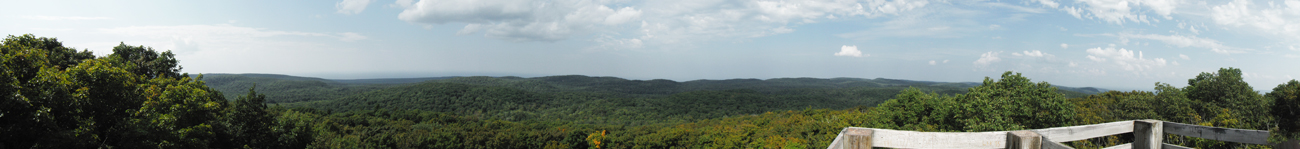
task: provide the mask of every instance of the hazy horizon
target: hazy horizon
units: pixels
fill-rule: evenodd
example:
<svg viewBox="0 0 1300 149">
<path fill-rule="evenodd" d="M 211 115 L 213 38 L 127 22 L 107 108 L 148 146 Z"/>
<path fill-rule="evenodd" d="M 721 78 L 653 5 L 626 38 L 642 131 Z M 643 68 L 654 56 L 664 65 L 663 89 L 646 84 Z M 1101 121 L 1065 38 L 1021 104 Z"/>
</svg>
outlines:
<svg viewBox="0 0 1300 149">
<path fill-rule="evenodd" d="M 980 82 L 985 76 L 995 78 L 1005 71 L 1016 71 L 1033 80 L 1071 87 L 1095 87 L 1116 90 L 1150 90 L 1157 81 L 1180 87 L 1200 73 L 1227 67 L 1241 68 L 1246 81 L 1257 90 L 1268 90 L 1300 75 L 1294 64 L 1300 63 L 1300 0 L 1167 1 L 1163 0 L 1117 0 L 937 1 L 921 0 L 805 0 L 767 1 L 691 0 L 687 1 L 485 0 L 340 0 L 324 1 L 0 1 L 0 33 L 11 35 L 31 34 L 57 38 L 67 46 L 94 51 L 96 55 L 107 55 L 117 44 L 141 45 L 175 52 L 185 73 L 263 73 L 338 79 L 417 77 L 468 75 L 500 76 L 504 75 L 537 76 L 566 75 L 608 76 L 639 80 L 666 79 L 678 81 L 744 78 L 882 78 L 946 82 Z"/>
</svg>

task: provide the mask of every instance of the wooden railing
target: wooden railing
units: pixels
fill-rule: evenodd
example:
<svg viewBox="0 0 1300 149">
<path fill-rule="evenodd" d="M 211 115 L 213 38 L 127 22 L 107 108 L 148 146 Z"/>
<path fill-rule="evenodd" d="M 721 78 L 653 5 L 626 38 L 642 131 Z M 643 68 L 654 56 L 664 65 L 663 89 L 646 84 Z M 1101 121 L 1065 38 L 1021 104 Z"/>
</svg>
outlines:
<svg viewBox="0 0 1300 149">
<path fill-rule="evenodd" d="M 1013 131 L 976 132 L 923 132 L 868 128 L 850 127 L 843 129 L 827 149 L 868 149 L 873 147 L 896 148 L 998 148 L 1021 149 L 1074 149 L 1061 143 L 1133 132 L 1135 140 L 1131 143 L 1107 147 L 1105 149 L 1126 149 L 1130 148 L 1143 149 L 1191 149 L 1187 147 L 1163 143 L 1163 134 L 1172 134 L 1223 141 L 1274 146 L 1273 148 L 1300 149 L 1295 140 L 1277 144 L 1271 144 L 1266 140 L 1269 136 L 1269 131 L 1225 128 L 1203 126 L 1153 120 L 1133 120 L 1089 125 Z"/>
</svg>

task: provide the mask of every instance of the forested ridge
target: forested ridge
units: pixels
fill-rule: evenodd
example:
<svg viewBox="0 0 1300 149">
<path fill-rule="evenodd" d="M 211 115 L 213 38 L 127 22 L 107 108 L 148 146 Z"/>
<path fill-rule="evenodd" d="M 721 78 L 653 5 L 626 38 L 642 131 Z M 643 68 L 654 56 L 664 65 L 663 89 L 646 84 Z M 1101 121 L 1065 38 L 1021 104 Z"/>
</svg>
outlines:
<svg viewBox="0 0 1300 149">
<path fill-rule="evenodd" d="M 1288 81 L 1265 93 L 1256 92 L 1241 79 L 1241 69 L 1227 68 L 1199 74 L 1181 88 L 1160 82 L 1154 83 L 1154 91 L 1106 91 L 1093 88 L 1068 88 L 1035 81 L 1010 71 L 977 83 L 950 83 L 885 79 L 833 78 L 829 79 L 803 78 L 703 80 L 680 82 L 669 80 L 630 80 L 612 77 L 593 77 L 576 75 L 527 78 L 513 77 L 463 77 L 357 80 L 334 80 L 266 74 L 185 75 L 171 52 L 124 44 L 114 47 L 114 53 L 102 57 L 62 45 L 57 39 L 26 35 L 7 36 L 0 48 L 0 148 L 608 148 L 825 148 L 843 127 L 865 127 L 921 131 L 991 131 L 1029 129 L 1093 124 L 1134 119 L 1154 119 L 1198 125 L 1273 131 L 1272 141 L 1300 138 L 1300 81 Z M 1256 146 L 1169 135 L 1165 142 L 1196 148 L 1267 148 Z M 1120 135 L 1066 143 L 1079 148 L 1093 148 L 1126 143 L 1132 135 Z"/>
</svg>

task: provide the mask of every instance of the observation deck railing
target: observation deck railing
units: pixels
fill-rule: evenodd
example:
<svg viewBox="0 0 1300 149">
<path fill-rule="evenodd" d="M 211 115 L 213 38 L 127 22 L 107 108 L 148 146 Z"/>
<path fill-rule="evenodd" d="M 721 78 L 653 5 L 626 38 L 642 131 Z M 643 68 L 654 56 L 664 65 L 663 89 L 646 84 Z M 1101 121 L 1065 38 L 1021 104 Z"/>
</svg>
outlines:
<svg viewBox="0 0 1300 149">
<path fill-rule="evenodd" d="M 1284 143 L 1272 144 L 1267 141 L 1269 135 L 1269 131 L 1212 127 L 1154 120 L 1132 120 L 1098 124 L 1015 131 L 969 132 L 920 132 L 870 128 L 850 127 L 844 128 L 827 149 L 868 149 L 873 147 L 896 148 L 997 148 L 1020 149 L 1074 149 L 1061 143 L 1133 132 L 1135 140 L 1131 143 L 1107 147 L 1105 149 L 1189 149 L 1191 148 L 1170 144 L 1163 143 L 1164 134 L 1173 134 L 1214 140 L 1271 146 L 1276 149 L 1300 149 L 1297 140 L 1291 140 Z"/>
</svg>

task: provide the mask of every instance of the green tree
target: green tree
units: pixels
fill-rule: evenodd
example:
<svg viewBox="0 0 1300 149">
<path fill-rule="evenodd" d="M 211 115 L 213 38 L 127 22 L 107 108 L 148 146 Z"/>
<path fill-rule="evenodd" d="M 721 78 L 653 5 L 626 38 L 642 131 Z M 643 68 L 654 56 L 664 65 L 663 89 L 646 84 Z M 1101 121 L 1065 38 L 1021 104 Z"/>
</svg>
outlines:
<svg viewBox="0 0 1300 149">
<path fill-rule="evenodd" d="M 273 130 L 275 123 L 274 117 L 268 113 L 267 106 L 264 104 L 265 100 L 265 95 L 256 93 L 255 87 L 249 89 L 247 94 L 240 97 L 233 102 L 233 106 L 227 111 L 223 121 L 224 128 L 223 140 L 228 140 L 222 144 L 231 145 L 226 148 L 277 148 L 275 146 L 279 137 Z"/>
<path fill-rule="evenodd" d="M 1240 69 L 1228 67 L 1230 68 L 1222 68 L 1215 73 L 1202 73 L 1195 78 L 1189 80 L 1189 85 L 1185 87 L 1187 98 L 1198 102 L 1197 110 L 1200 117 L 1208 119 L 1222 115 L 1236 115 L 1222 122 L 1238 121 L 1240 123 L 1220 123 L 1215 126 L 1224 127 L 1255 129 L 1269 129 L 1272 118 L 1268 113 L 1269 109 L 1268 102 L 1242 79 L 1242 74 Z"/>
<path fill-rule="evenodd" d="M 128 68 L 132 73 L 144 75 L 147 78 L 153 78 L 162 77 L 175 78 L 181 76 L 180 71 L 182 68 L 174 57 L 174 55 L 170 50 L 159 53 L 150 47 L 140 46 L 131 46 L 121 43 L 119 45 L 113 48 L 114 53 L 107 56 L 113 59 L 118 60 L 123 63 L 128 64 Z"/>
<path fill-rule="evenodd" d="M 208 88 L 201 82 L 185 77 L 154 78 L 142 73 L 134 73 L 122 61 L 106 58 L 96 58 L 87 51 L 78 52 L 66 47 L 53 38 L 37 38 L 31 35 L 7 36 L 0 48 L 0 101 L 0 148 L 90 148 L 94 147 L 151 148 L 204 148 L 213 134 L 210 127 L 216 112 L 223 107 L 220 93 Z M 172 63 L 171 67 L 154 67 L 158 69 L 180 70 Z"/>
<path fill-rule="evenodd" d="M 992 131 L 1030 129 L 1066 126 L 1071 124 L 1075 115 L 1075 106 L 1064 98 L 1064 95 L 1056 92 L 1056 88 L 1045 82 L 1033 83 L 1018 73 L 1006 72 L 996 81 L 986 77 L 983 84 L 968 89 L 968 93 L 941 97 L 937 94 L 926 94 L 914 89 L 905 90 L 894 99 L 881 105 L 875 113 L 880 114 L 881 119 L 888 122 L 872 122 L 876 124 L 882 124 L 886 127 L 917 130 L 960 131 Z"/>
<path fill-rule="evenodd" d="M 1277 134 L 1284 139 L 1300 139 L 1300 83 L 1296 80 L 1291 80 L 1285 84 L 1281 84 L 1274 88 L 1272 92 L 1265 95 L 1270 98 L 1274 101 L 1271 113 L 1278 123 L 1277 127 L 1279 131 Z"/>
<path fill-rule="evenodd" d="M 1064 98 L 1063 94 L 1057 93 L 1057 88 L 1046 82 L 1032 83 L 1028 78 L 1021 76 L 1021 74 L 1008 71 L 1002 75 L 1000 80 L 996 81 L 986 77 L 982 85 L 970 88 L 968 93 L 956 97 L 961 104 L 954 113 L 970 113 L 968 114 L 954 114 L 958 119 L 962 119 L 967 131 L 986 131 L 1032 129 L 1065 126 L 1070 125 L 1075 114 L 1074 106 Z"/>
</svg>

